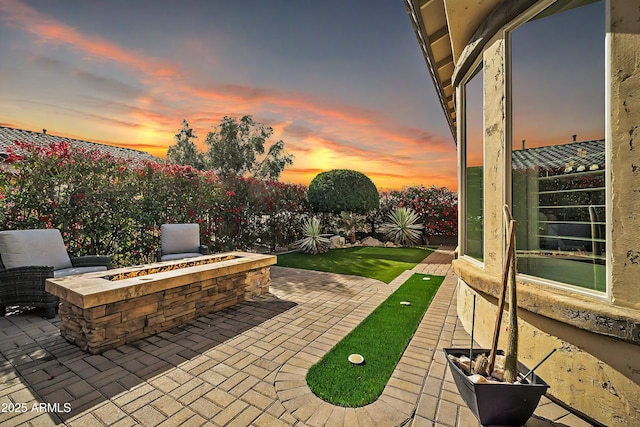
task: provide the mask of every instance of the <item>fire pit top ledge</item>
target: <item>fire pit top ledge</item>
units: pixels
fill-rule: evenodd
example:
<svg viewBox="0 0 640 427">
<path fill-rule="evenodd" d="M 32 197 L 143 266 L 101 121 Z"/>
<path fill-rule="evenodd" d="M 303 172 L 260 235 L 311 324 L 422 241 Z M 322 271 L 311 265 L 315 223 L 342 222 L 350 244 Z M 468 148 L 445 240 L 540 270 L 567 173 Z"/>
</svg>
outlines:
<svg viewBox="0 0 640 427">
<path fill-rule="evenodd" d="M 45 287 L 46 291 L 77 306 L 85 309 L 126 299 L 150 294 L 186 284 L 240 272 L 256 269 L 273 265 L 277 262 L 277 256 L 242 252 L 226 252 L 179 260 L 169 261 L 115 269 L 111 270 L 64 277 L 47 279 Z M 187 262 L 225 257 L 233 255 L 233 259 L 172 270 L 112 281 L 108 277 L 119 273 L 142 270 L 163 266 L 179 264 Z"/>
</svg>

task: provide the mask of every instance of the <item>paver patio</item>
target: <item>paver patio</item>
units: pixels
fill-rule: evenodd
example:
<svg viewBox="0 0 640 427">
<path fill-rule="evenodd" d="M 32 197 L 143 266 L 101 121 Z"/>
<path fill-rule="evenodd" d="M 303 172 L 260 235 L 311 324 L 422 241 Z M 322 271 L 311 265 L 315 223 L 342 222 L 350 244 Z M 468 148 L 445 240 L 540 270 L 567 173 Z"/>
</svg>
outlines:
<svg viewBox="0 0 640 427">
<path fill-rule="evenodd" d="M 455 309 L 455 278 L 450 267 L 453 251 L 443 247 L 412 270 L 404 273 L 388 285 L 372 279 L 277 267 L 272 268 L 271 294 L 193 321 L 186 325 L 98 355 L 86 354 L 60 337 L 57 326 L 59 317 L 47 321 L 33 312 L 11 315 L 0 319 L 0 425 L 136 426 L 204 425 L 217 426 L 387 426 L 402 425 L 425 426 L 478 426 L 477 421 L 461 401 L 445 363 L 441 348 L 468 343 L 468 336 L 458 324 Z M 370 405 L 358 409 L 337 407 L 324 402 L 311 393 L 304 379 L 307 370 L 414 272 L 447 276 L 380 398 Z M 527 423 L 528 427 L 590 425 L 544 397 L 534 417 Z M 60 405 L 40 408 L 40 402 Z"/>
</svg>

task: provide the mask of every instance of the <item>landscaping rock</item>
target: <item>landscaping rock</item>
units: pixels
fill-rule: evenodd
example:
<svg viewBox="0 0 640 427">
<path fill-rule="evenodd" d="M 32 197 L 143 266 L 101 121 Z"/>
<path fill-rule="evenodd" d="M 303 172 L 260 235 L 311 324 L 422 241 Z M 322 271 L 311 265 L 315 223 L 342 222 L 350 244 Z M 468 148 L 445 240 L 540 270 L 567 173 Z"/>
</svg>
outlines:
<svg viewBox="0 0 640 427">
<path fill-rule="evenodd" d="M 335 236 L 330 237 L 330 249 L 334 249 L 343 248 L 345 247 L 345 238 L 341 236 L 337 235 L 333 235 Z"/>
<path fill-rule="evenodd" d="M 377 246 L 375 247 L 383 246 L 382 242 L 379 241 L 379 240 L 369 236 L 369 237 L 364 238 L 361 242 L 362 245 L 365 246 Z"/>
<path fill-rule="evenodd" d="M 396 246 L 393 241 L 388 241 L 383 245 L 386 247 L 391 247 L 389 248 L 396 247 Z"/>
</svg>

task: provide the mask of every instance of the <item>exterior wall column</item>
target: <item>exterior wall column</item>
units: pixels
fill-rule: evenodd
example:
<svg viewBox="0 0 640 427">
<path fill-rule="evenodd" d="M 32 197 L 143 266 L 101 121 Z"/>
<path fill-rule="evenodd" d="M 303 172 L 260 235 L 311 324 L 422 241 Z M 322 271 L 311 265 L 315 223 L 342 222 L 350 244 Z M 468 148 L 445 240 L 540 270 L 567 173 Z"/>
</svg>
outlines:
<svg viewBox="0 0 640 427">
<path fill-rule="evenodd" d="M 505 96 L 505 42 L 503 38 L 499 37 L 488 44 L 483 56 L 484 70 L 484 167 L 484 218 L 485 272 L 489 274 L 501 274 L 503 263 L 503 206 L 505 202 L 505 153 L 506 141 L 505 118 L 506 111 Z"/>
<path fill-rule="evenodd" d="M 640 309 L 640 287 L 637 282 L 640 275 L 640 125 L 637 120 L 640 115 L 640 57 L 638 53 L 640 46 L 640 7 L 636 1 L 620 0 L 610 0 L 610 31 L 608 35 L 607 46 L 610 53 L 610 66 L 608 72 L 609 83 L 607 87 L 610 114 L 607 139 L 610 145 L 610 157 L 607 162 L 607 167 L 611 181 L 611 207 L 608 213 L 611 220 L 611 234 L 607 242 L 607 252 L 611 254 L 611 263 L 609 271 L 612 301 L 616 305 Z"/>
<path fill-rule="evenodd" d="M 503 243 L 504 239 L 503 222 L 503 206 L 505 202 L 505 152 L 506 142 L 505 119 L 506 110 L 505 91 L 505 41 L 500 35 L 488 43 L 483 55 L 484 79 L 483 83 L 484 151 L 484 202 L 483 206 L 484 222 L 484 265 L 483 274 L 489 277 L 501 277 L 503 265 Z M 487 293 L 479 293 L 460 280 L 458 289 L 457 308 L 458 316 L 466 331 L 471 332 L 473 304 L 473 295 L 477 297 L 477 306 L 475 322 L 475 339 L 481 346 L 488 347 L 491 343 L 497 311 L 497 298 Z M 501 348 L 506 347 L 505 334 L 501 335 Z M 459 111 L 460 117 L 465 116 Z"/>
</svg>

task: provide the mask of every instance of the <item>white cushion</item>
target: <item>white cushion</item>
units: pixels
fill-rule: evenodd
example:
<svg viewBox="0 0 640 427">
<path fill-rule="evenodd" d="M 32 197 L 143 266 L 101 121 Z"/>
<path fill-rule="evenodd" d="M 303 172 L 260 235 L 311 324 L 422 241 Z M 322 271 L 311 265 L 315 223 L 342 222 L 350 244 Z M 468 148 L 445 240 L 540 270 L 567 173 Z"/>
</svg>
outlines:
<svg viewBox="0 0 640 427">
<path fill-rule="evenodd" d="M 53 266 L 55 270 L 73 267 L 65 246 L 59 230 L 55 229 L 34 229 L 32 230 L 6 230 L 0 232 L 0 254 L 5 268 L 10 268 L 30 266 Z"/>
<path fill-rule="evenodd" d="M 199 253 L 184 253 L 172 254 L 162 255 L 160 261 L 166 261 L 175 260 L 200 256 L 203 254 Z"/>
<path fill-rule="evenodd" d="M 197 224 L 163 224 L 161 227 L 161 236 L 162 254 L 199 253 L 200 240 L 199 225 Z"/>
<path fill-rule="evenodd" d="M 54 278 L 63 277 L 80 274 L 101 271 L 106 271 L 108 267 L 104 266 L 87 266 L 83 267 L 75 267 L 62 269 L 58 270 L 54 270 Z"/>
</svg>

